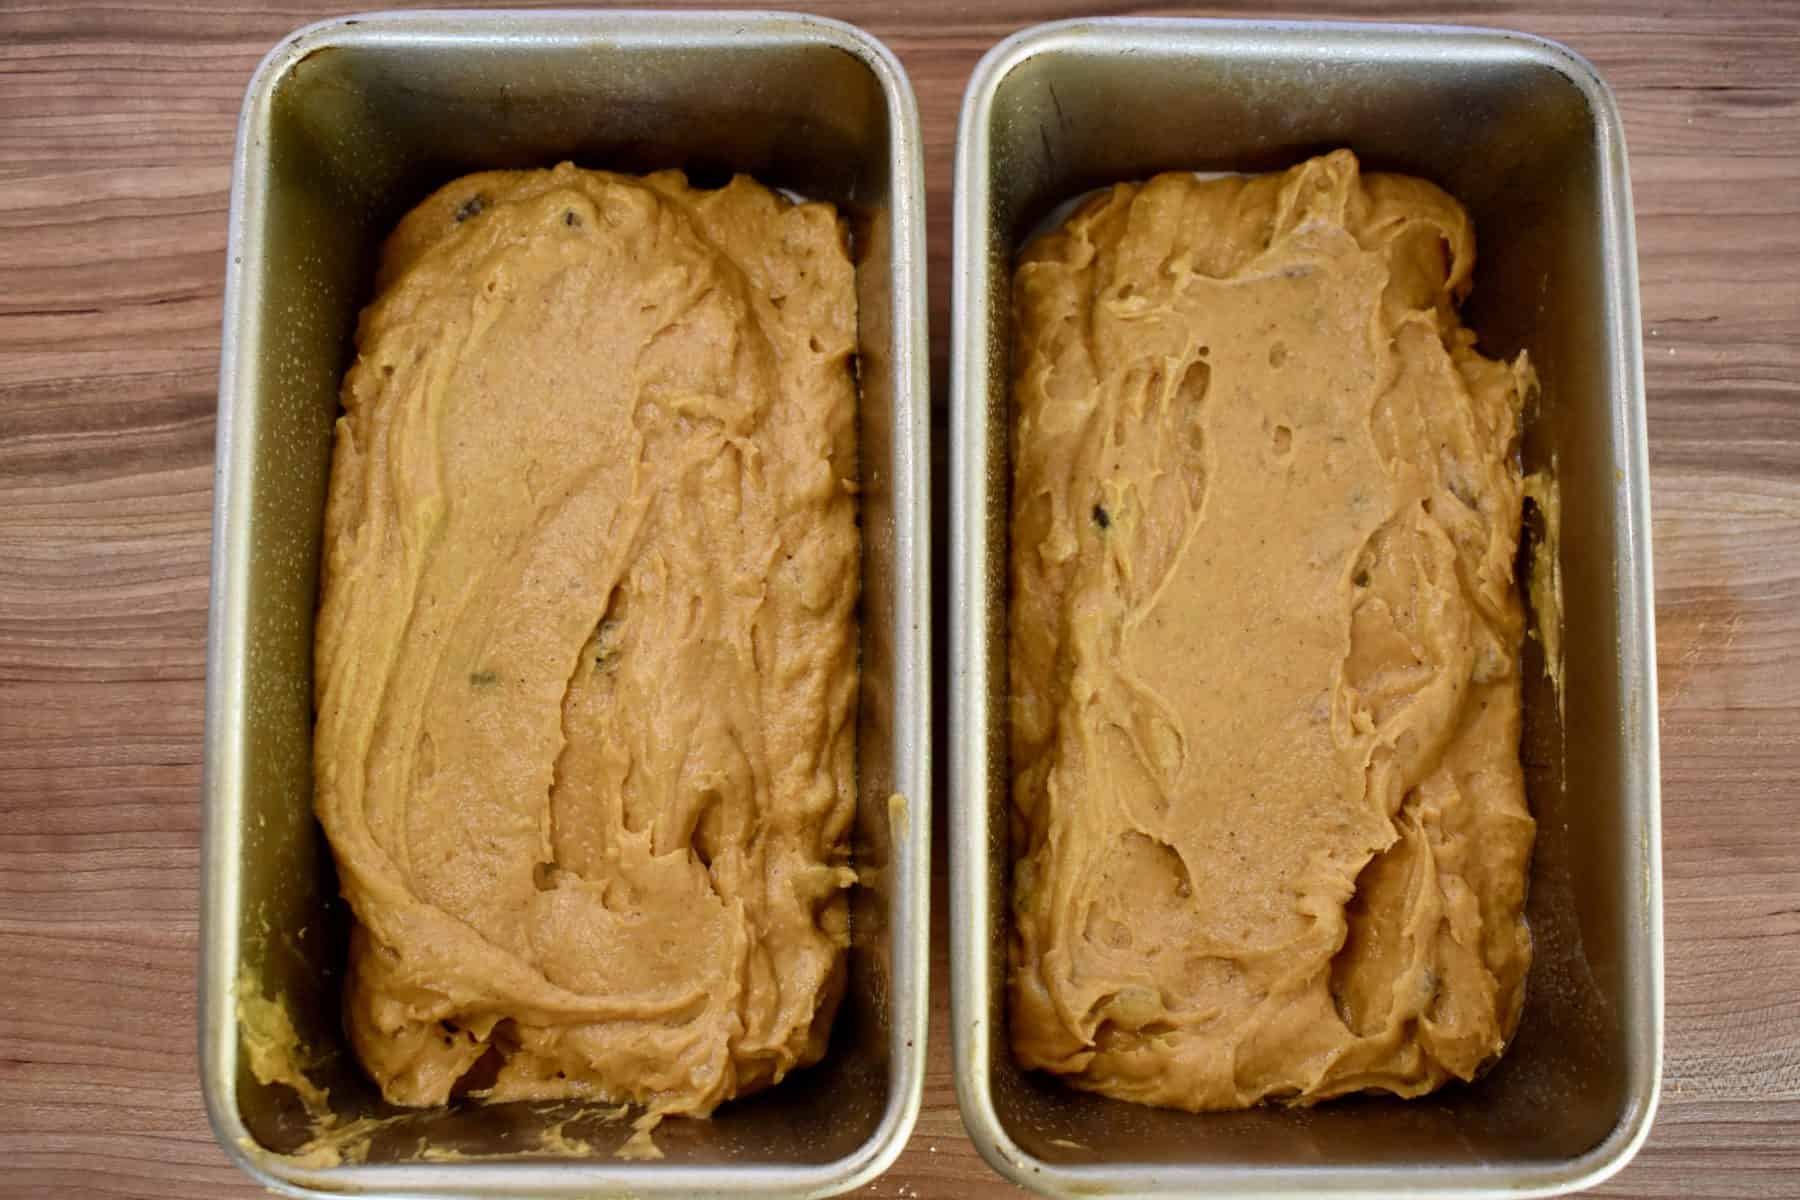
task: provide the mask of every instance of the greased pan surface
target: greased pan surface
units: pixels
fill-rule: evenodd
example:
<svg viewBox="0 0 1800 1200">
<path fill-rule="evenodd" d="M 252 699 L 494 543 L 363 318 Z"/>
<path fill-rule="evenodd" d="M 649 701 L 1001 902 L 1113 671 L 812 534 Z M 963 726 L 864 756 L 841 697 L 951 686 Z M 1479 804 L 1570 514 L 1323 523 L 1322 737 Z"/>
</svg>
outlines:
<svg viewBox="0 0 1800 1200">
<path fill-rule="evenodd" d="M 918 1110 L 924 1051 L 929 848 L 927 417 L 922 186 L 917 112 L 905 73 L 883 46 L 843 23 L 770 13 L 468 13 L 371 14 L 309 26 L 275 47 L 251 81 L 241 120 L 234 172 L 220 401 L 205 764 L 201 1011 L 202 1084 L 215 1129 L 227 1152 L 263 1184 L 289 1193 L 402 1192 L 411 1195 L 828 1195 L 882 1171 L 906 1141 Z M 478 169 L 549 166 L 562 160 L 627 172 L 679 166 L 704 185 L 747 171 L 769 185 L 837 203 L 852 225 L 859 301 L 860 441 L 864 550 L 853 937 L 849 987 L 825 1061 L 770 1090 L 722 1108 L 712 1122 L 667 1121 L 655 1136 L 663 1161 L 627 1163 L 610 1155 L 631 1131 L 595 1106 L 473 1106 L 405 1113 L 384 1107 L 344 1046 L 337 1005 L 348 924 L 325 843 L 311 812 L 311 648 L 330 433 L 358 312 L 370 296 L 380 240 L 408 208 L 447 180 Z M 288 1013 L 337 1118 L 398 1117 L 373 1132 L 365 1163 L 293 1158 L 310 1125 L 293 1089 L 257 1083 L 240 1036 L 239 1000 L 248 994 L 277 1002 Z M 599 1152 L 578 1158 L 544 1148 L 589 1141 Z"/>
<path fill-rule="evenodd" d="M 957 140 L 952 350 L 950 743 L 954 1071 L 966 1126 L 987 1160 L 1009 1178 L 1048 1194 L 1332 1194 L 1533 1195 L 1588 1186 L 1619 1170 L 1645 1138 L 1657 1100 L 1662 1048 L 1662 958 L 1658 776 L 1647 470 L 1633 232 L 1622 129 L 1609 91 L 1582 59 L 1556 44 L 1501 31 L 1384 25 L 1119 19 L 1065 22 L 1026 29 L 989 52 L 968 86 Z M 1006 760 L 1007 405 L 1011 268 L 1020 245 L 1053 209 L 1094 188 L 1167 170 L 1266 171 L 1342 145 L 1355 150 L 1369 169 L 1416 173 L 1450 190 L 1473 215 L 1479 240 L 1474 295 L 1464 314 L 1490 356 L 1528 350 L 1544 384 L 1523 445 L 1526 469 L 1549 468 L 1561 488 L 1565 690 L 1560 699 L 1543 677 L 1538 643 L 1527 642 L 1524 763 L 1538 830 L 1528 910 L 1537 950 L 1520 1031 L 1507 1055 L 1484 1079 L 1415 1101 L 1362 1097 L 1317 1107 L 1194 1116 L 1087 1095 L 1013 1065 L 1006 1028 L 1009 773 Z"/>
</svg>

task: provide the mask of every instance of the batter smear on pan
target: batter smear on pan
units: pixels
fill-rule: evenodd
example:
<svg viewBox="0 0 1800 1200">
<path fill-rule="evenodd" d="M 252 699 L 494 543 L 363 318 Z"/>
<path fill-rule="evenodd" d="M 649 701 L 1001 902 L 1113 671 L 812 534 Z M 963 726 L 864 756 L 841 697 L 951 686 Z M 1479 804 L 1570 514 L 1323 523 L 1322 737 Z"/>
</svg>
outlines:
<svg viewBox="0 0 1800 1200">
<path fill-rule="evenodd" d="M 316 806 L 355 914 L 345 1014 L 357 1056 L 392 1103 L 429 1106 L 465 1093 L 492 1100 L 584 1097 L 700 1116 L 821 1056 L 843 986 L 857 676 L 853 271 L 839 219 L 827 204 L 793 205 L 746 178 L 703 192 L 673 173 L 633 178 L 561 166 L 552 171 L 474 175 L 447 186 L 407 216 L 384 249 L 378 297 L 363 315 L 332 464 L 317 650 Z"/>
<path fill-rule="evenodd" d="M 1370 1088 L 1412 1097 L 1475 1074 L 1502 1052 L 1518 1022 L 1531 946 L 1522 911 L 1533 832 L 1519 759 L 1521 607 L 1513 577 L 1523 498 L 1516 444 L 1530 366 L 1486 360 L 1456 315 L 1474 266 L 1474 231 L 1458 203 L 1421 179 L 1363 173 L 1343 150 L 1273 175 L 1202 180 L 1173 174 L 1109 189 L 1026 249 L 1016 275 L 1010 653 L 1014 852 L 1011 1037 L 1017 1059 L 1113 1097 L 1198 1111 L 1321 1099 Z"/>
</svg>

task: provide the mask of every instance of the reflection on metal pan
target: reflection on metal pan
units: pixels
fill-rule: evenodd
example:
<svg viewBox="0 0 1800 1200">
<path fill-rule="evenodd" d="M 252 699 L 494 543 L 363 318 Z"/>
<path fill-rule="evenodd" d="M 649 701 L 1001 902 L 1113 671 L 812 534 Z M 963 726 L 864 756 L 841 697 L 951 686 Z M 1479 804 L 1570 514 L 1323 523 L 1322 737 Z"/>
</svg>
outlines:
<svg viewBox="0 0 1800 1200">
<path fill-rule="evenodd" d="M 234 171 L 221 384 L 205 763 L 201 1009 L 202 1089 L 226 1152 L 263 1184 L 289 1193 L 404 1192 L 410 1195 L 830 1195 L 873 1177 L 901 1150 L 918 1112 L 925 1046 L 929 844 L 927 418 L 922 174 L 917 110 L 902 67 L 879 43 L 843 23 L 774 13 L 466 12 L 367 15 L 309 26 L 274 47 L 252 80 L 242 112 Z M 379 240 L 411 205 L 454 176 L 479 169 L 552 165 L 563 159 L 630 172 L 683 166 L 705 179 L 739 170 L 792 193 L 836 202 L 852 227 L 857 267 L 864 568 L 851 980 L 825 1061 L 704 1121 L 667 1122 L 656 1136 L 662 1162 L 625 1162 L 611 1153 L 631 1133 L 603 1105 L 460 1105 L 417 1111 L 386 1108 L 345 1047 L 337 1009 L 348 920 L 311 806 L 311 641 L 330 433 L 358 310 L 370 295 Z M 294 1157 L 314 1128 L 295 1089 L 261 1084 L 251 1066 L 258 1017 L 291 1020 L 308 1074 L 337 1122 L 366 1122 L 366 1162 Z"/>
<path fill-rule="evenodd" d="M 1535 1195 L 1588 1186 L 1619 1170 L 1645 1138 L 1657 1100 L 1662 1050 L 1662 960 L 1658 775 L 1647 469 L 1633 230 L 1622 130 L 1612 97 L 1588 64 L 1563 47 L 1520 34 L 1480 29 L 1302 22 L 1099 19 L 1036 26 L 1007 39 L 979 64 L 965 94 L 956 150 L 951 401 L 950 772 L 954 1070 L 965 1123 L 986 1160 L 1015 1181 L 1049 1194 L 1394 1194 Z M 1510 1052 L 1482 1079 L 1413 1102 L 1366 1096 L 1310 1108 L 1193 1115 L 1111 1101 L 1017 1069 L 1008 1046 L 1004 1003 L 1008 912 L 1005 613 L 1010 273 L 1018 247 L 1093 189 L 1166 171 L 1247 172 L 1275 170 L 1343 145 L 1373 170 L 1401 170 L 1436 181 L 1470 209 L 1480 240 L 1474 295 L 1463 316 L 1493 357 L 1528 349 L 1544 385 L 1522 449 L 1527 471 L 1554 464 L 1562 501 L 1565 716 L 1528 642 L 1523 757 L 1539 830 L 1528 911 L 1537 949 L 1522 1023 Z"/>
</svg>

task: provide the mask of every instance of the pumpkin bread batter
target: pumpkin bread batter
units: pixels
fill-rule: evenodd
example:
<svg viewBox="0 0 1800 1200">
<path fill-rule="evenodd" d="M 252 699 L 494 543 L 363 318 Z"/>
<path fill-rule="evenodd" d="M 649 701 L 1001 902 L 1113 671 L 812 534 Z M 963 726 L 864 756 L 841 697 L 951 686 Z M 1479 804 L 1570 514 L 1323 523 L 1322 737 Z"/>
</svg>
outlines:
<svg viewBox="0 0 1800 1200">
<path fill-rule="evenodd" d="M 564 167 L 474 175 L 448 185 L 407 215 L 384 248 L 376 299 L 363 314 L 335 441 L 316 652 L 316 801 L 354 916 L 345 1017 L 357 1056 L 392 1103 L 429 1106 L 466 1091 L 490 1100 L 585 1097 L 699 1115 L 819 1058 L 842 990 L 853 773 L 859 537 L 854 512 L 854 276 L 837 214 L 826 204 L 792 204 L 748 179 L 700 192 L 674 172 L 636 178 Z"/>
<path fill-rule="evenodd" d="M 1010 676 L 1015 848 L 1010 1036 L 1018 1060 L 1117 1098 L 1200 1111 L 1317 1100 L 1370 1088 L 1412 1097 L 1475 1074 L 1502 1052 L 1519 1018 L 1531 945 L 1522 910 L 1533 831 L 1519 761 L 1521 607 L 1513 578 L 1523 499 L 1516 444 L 1530 367 L 1484 359 L 1456 315 L 1475 260 L 1472 224 L 1455 200 L 1421 179 L 1362 173 L 1343 150 L 1273 175 L 1205 180 L 1173 174 L 1106 190 L 1025 251 L 1016 275 Z"/>
</svg>

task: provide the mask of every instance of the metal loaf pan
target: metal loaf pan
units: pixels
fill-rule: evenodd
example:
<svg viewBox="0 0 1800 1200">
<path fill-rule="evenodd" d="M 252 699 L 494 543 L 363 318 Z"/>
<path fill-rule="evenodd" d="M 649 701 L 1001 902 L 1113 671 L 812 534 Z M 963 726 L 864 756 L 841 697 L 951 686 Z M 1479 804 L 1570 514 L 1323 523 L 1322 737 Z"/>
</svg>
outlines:
<svg viewBox="0 0 1800 1200">
<path fill-rule="evenodd" d="M 262 1184 L 291 1193 L 381 1192 L 414 1195 L 827 1195 L 871 1178 L 893 1160 L 912 1129 L 920 1099 L 925 1030 L 929 865 L 927 411 L 921 154 L 916 104 L 901 65 L 876 41 L 844 24 L 789 14 L 473 13 L 374 14 L 312 25 L 277 45 L 253 76 L 242 114 L 234 168 L 220 397 L 207 706 L 200 1044 L 203 1091 L 221 1145 Z M 857 817 L 849 985 L 825 1062 L 701 1121 L 670 1120 L 656 1134 L 663 1162 L 624 1162 L 609 1154 L 630 1129 L 602 1122 L 600 1106 L 463 1105 L 408 1114 L 386 1108 L 347 1052 L 338 1013 L 347 923 L 326 845 L 311 812 L 311 648 L 330 435 L 359 308 L 369 299 L 380 240 L 406 210 L 446 180 L 482 168 L 549 166 L 563 159 L 628 172 L 681 166 L 703 187 L 741 171 L 798 194 L 837 202 L 853 229 L 859 296 L 864 559 Z M 294 1089 L 257 1083 L 239 1032 L 239 989 L 275 1000 L 289 1013 L 338 1117 L 399 1116 L 374 1137 L 366 1163 L 329 1165 L 292 1156 L 307 1127 Z M 552 1157 L 539 1148 L 549 1128 L 600 1147 L 592 1157 Z"/>
<path fill-rule="evenodd" d="M 1656 1105 L 1662 1048 L 1662 964 L 1658 775 L 1648 483 L 1633 231 L 1622 129 L 1613 98 L 1589 65 L 1560 45 L 1484 29 L 1123 19 L 1065 22 L 1028 29 L 996 47 L 978 66 L 966 94 L 957 144 L 952 369 L 951 833 L 955 1075 L 965 1122 L 985 1158 L 1009 1178 L 1049 1194 L 1546 1194 L 1591 1185 L 1621 1168 L 1645 1138 Z M 1544 385 L 1523 446 L 1527 469 L 1550 465 L 1561 484 L 1566 663 L 1565 721 L 1528 642 L 1525 750 L 1530 801 L 1539 823 L 1528 910 L 1537 948 L 1522 1025 L 1508 1054 L 1484 1079 L 1415 1102 L 1363 1096 L 1316 1107 L 1199 1116 L 1132 1105 L 1082 1093 L 1013 1065 L 1006 1030 L 1008 831 L 1005 622 L 1007 568 L 1009 276 L 1021 240 L 1059 204 L 1095 187 L 1169 170 L 1264 172 L 1346 145 L 1371 168 L 1417 173 L 1447 188 L 1471 210 L 1480 240 L 1475 290 L 1465 315 L 1490 355 L 1529 350 Z"/>
</svg>

